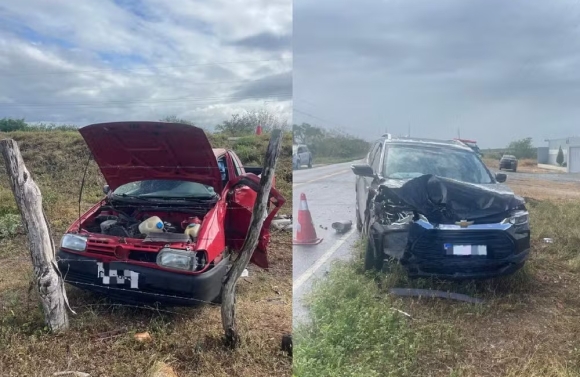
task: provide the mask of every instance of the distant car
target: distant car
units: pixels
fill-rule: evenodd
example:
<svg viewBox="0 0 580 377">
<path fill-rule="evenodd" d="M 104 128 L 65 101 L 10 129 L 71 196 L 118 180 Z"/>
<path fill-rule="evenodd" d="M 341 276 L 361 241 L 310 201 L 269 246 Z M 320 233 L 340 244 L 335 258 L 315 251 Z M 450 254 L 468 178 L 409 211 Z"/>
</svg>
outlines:
<svg viewBox="0 0 580 377">
<path fill-rule="evenodd" d="M 508 177 L 503 173 L 492 174 L 474 151 L 467 146 L 456 142 L 406 138 L 381 138 L 373 143 L 365 163 L 351 166 L 356 178 L 355 194 L 356 222 L 362 237 L 366 239 L 365 269 L 381 271 L 391 263 L 398 262 L 404 267 L 410 277 L 433 277 L 455 279 L 489 278 L 513 273 L 523 266 L 528 257 L 530 249 L 530 237 L 529 216 L 524 199 L 516 195 L 504 183 Z"/>
<path fill-rule="evenodd" d="M 306 165 L 310 168 L 312 168 L 312 155 L 307 146 L 302 144 L 297 145 L 293 145 L 293 165 L 295 169 L 299 169 L 301 166 Z"/>
<path fill-rule="evenodd" d="M 499 169 L 499 170 L 506 169 L 511 170 L 514 172 L 518 171 L 517 170 L 518 165 L 518 161 L 516 157 L 512 155 L 503 155 L 500 160 Z"/>
<path fill-rule="evenodd" d="M 103 293 L 112 298 L 130 302 L 148 302 L 182 306 L 196 305 L 202 302 L 219 301 L 222 280 L 230 266 L 231 254 L 240 251 L 249 228 L 254 204 L 260 184 L 261 169 L 252 169 L 253 173 L 246 172 L 239 158 L 232 150 L 212 148 L 203 130 L 190 125 L 159 122 L 117 122 L 90 125 L 79 129 L 107 183 L 103 189 L 106 196 L 92 207 L 68 228 L 62 238 L 58 253 L 58 264 L 66 282 L 79 288 Z M 258 246 L 250 260 L 262 268 L 268 268 L 267 253 L 270 221 L 285 201 L 273 186 L 270 192 L 270 211 L 261 230 Z"/>
</svg>

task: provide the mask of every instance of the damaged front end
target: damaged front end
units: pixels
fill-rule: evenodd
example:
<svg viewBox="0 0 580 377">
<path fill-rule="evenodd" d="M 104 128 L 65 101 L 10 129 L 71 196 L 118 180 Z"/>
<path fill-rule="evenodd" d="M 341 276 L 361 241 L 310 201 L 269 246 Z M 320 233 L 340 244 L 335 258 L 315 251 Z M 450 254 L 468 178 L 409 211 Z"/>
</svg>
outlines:
<svg viewBox="0 0 580 377">
<path fill-rule="evenodd" d="M 529 216 L 523 199 L 508 191 L 503 191 L 483 185 L 475 185 L 430 175 L 424 175 L 400 185 L 400 181 L 384 181 L 371 191 L 367 208 L 367 232 L 377 260 L 376 266 L 382 266 L 384 260 L 398 260 L 411 277 L 435 277 L 455 279 L 484 278 L 511 274 L 523 266 L 529 254 L 530 242 Z"/>
</svg>

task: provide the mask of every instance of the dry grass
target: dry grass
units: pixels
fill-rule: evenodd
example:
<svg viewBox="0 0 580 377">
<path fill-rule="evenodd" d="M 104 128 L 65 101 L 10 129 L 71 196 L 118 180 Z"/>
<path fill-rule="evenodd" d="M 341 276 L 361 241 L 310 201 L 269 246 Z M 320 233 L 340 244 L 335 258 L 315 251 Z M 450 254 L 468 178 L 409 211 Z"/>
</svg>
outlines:
<svg viewBox="0 0 580 377">
<path fill-rule="evenodd" d="M 454 283 L 422 279 L 409 281 L 398 267 L 389 274 L 363 274 L 360 254 L 349 264 L 338 267 L 313 295 L 314 323 L 300 331 L 296 340 L 296 365 L 318 368 L 316 373 L 310 373 L 304 367 L 297 376 L 334 375 L 346 375 L 339 371 L 352 368 L 351 376 L 504 376 L 561 377 L 580 376 L 580 226 L 580 202 L 574 200 L 578 186 L 537 181 L 510 183 L 518 194 L 527 196 L 531 215 L 532 237 L 532 255 L 524 269 L 512 276 L 488 281 Z M 484 304 L 471 304 L 439 299 L 415 298 L 401 298 L 390 295 L 388 289 L 395 286 L 439 289 L 467 294 L 484 299 Z M 354 364 L 357 358 L 344 356 L 340 359 L 341 367 L 334 369 L 337 360 L 327 356 L 353 345 L 376 357 L 367 359 L 364 365 Z M 377 331 L 386 339 L 398 339 L 387 343 L 364 341 Z M 342 320 L 351 307 L 357 307 L 360 315 L 349 318 L 348 322 Z M 386 317 L 389 323 L 396 323 L 396 330 L 384 335 Z M 411 315 L 412 319 L 396 314 L 393 309 L 401 310 Z M 331 338 L 332 333 L 345 333 L 345 339 Z M 553 243 L 544 243 L 543 238 L 552 238 Z M 374 312 L 382 313 L 381 317 L 373 317 Z M 327 296 L 332 296 L 332 302 L 325 302 Z"/>
<path fill-rule="evenodd" d="M 34 289 L 30 290 L 31 268 L 24 234 L 17 230 L 0 237 L 0 376 L 49 376 L 56 371 L 75 370 L 89 373 L 93 376 L 143 376 L 155 362 L 164 361 L 173 366 L 179 376 L 279 376 L 290 375 L 292 360 L 279 350 L 282 334 L 291 332 L 291 272 L 292 266 L 291 235 L 279 233 L 274 235 L 270 249 L 271 270 L 267 272 L 250 266 L 250 277 L 241 279 L 238 290 L 237 317 L 243 340 L 241 347 L 234 351 L 223 348 L 221 341 L 222 331 L 219 305 L 208 305 L 197 308 L 178 308 L 167 311 L 116 305 L 105 298 L 70 287 L 66 288 L 71 302 L 78 315 L 71 315 L 71 330 L 66 334 L 57 336 L 47 333 Z M 65 229 L 78 215 L 77 201 L 79 186 L 87 154 L 83 141 L 76 132 L 20 133 L 16 132 L 8 135 L 18 141 L 26 164 L 43 193 L 45 209 L 57 241 Z M 291 182 L 284 179 L 285 171 L 291 172 L 290 141 L 285 140 L 285 151 L 279 163 L 277 185 L 288 200 L 283 212 L 291 212 Z M 82 203 L 83 211 L 100 198 L 103 179 L 93 162 L 90 167 Z M 0 228 L 7 226 L 2 220 L 17 212 L 6 177 L 0 183 Z M 133 333 L 145 331 L 151 333 L 152 341 L 147 344 L 134 341 Z M 267 136 L 258 142 L 254 163 L 260 161 L 259 154 L 267 142 Z M 0 173 L 4 176 L 3 164 Z"/>
<path fill-rule="evenodd" d="M 540 168 L 538 167 L 537 160 L 533 159 L 519 159 L 518 162 L 518 166 L 517 171 L 524 173 L 554 173 L 554 170 Z M 499 159 L 487 158 L 482 158 L 483 162 L 491 169 L 499 169 Z"/>
</svg>

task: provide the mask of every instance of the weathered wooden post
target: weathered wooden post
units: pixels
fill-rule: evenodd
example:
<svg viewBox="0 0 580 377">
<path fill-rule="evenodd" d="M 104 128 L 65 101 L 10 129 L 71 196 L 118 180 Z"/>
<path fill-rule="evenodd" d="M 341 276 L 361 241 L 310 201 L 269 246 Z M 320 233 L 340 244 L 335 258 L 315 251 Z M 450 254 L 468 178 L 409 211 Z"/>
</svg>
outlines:
<svg viewBox="0 0 580 377">
<path fill-rule="evenodd" d="M 52 332 L 58 332 L 68 329 L 69 323 L 66 308 L 68 304 L 63 280 L 58 270 L 55 258 L 55 247 L 49 230 L 49 226 L 42 207 L 42 196 L 40 190 L 31 177 L 23 161 L 17 143 L 11 139 L 2 139 L 0 143 L 0 148 L 5 164 L 6 170 L 15 199 L 22 218 L 23 225 L 28 237 L 31 258 L 34 270 L 34 279 L 39 292 L 46 324 Z"/>
<path fill-rule="evenodd" d="M 250 227 L 239 256 L 234 262 L 225 277 L 222 286 L 222 302 L 221 311 L 222 323 L 225 334 L 225 341 L 227 345 L 233 348 L 239 344 L 239 338 L 235 321 L 235 289 L 237 282 L 243 271 L 247 266 L 255 249 L 258 245 L 259 237 L 264 221 L 267 215 L 267 205 L 274 175 L 278 156 L 280 151 L 282 131 L 278 129 L 272 131 L 271 136 L 265 157 L 260 182 L 260 190 L 258 191 L 256 201 L 253 209 Z"/>
</svg>

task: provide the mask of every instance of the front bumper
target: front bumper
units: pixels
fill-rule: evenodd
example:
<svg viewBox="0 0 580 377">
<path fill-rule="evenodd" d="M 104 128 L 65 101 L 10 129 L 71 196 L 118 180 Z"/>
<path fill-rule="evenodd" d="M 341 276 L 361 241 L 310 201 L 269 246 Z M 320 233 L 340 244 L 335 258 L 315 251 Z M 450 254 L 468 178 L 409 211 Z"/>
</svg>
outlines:
<svg viewBox="0 0 580 377">
<path fill-rule="evenodd" d="M 517 167 L 517 163 L 515 162 L 511 162 L 507 161 L 509 162 L 504 162 L 500 163 L 500 168 L 503 169 L 513 169 Z"/>
<path fill-rule="evenodd" d="M 124 262 L 100 262 L 98 258 L 79 255 L 58 250 L 58 266 L 66 282 L 81 289 L 100 293 L 115 300 L 139 304 L 159 304 L 167 306 L 195 306 L 213 301 L 220 296 L 222 279 L 227 272 L 229 264 L 229 257 L 224 258 L 210 270 L 199 275 L 188 275 L 147 267 L 140 266 Z"/>
<path fill-rule="evenodd" d="M 417 221 L 406 227 L 393 227 L 376 224 L 373 227 L 375 238 L 386 255 L 392 258 L 398 259 L 408 272 L 409 277 L 434 277 L 444 279 L 484 279 L 512 274 L 522 268 L 529 256 L 530 246 L 530 236 L 529 225 L 517 226 L 510 224 L 491 224 L 473 225 L 465 229 L 454 225 L 440 225 L 439 229 L 424 221 Z M 486 255 L 450 255 L 445 246 L 450 245 L 485 245 L 487 250 Z"/>
</svg>

